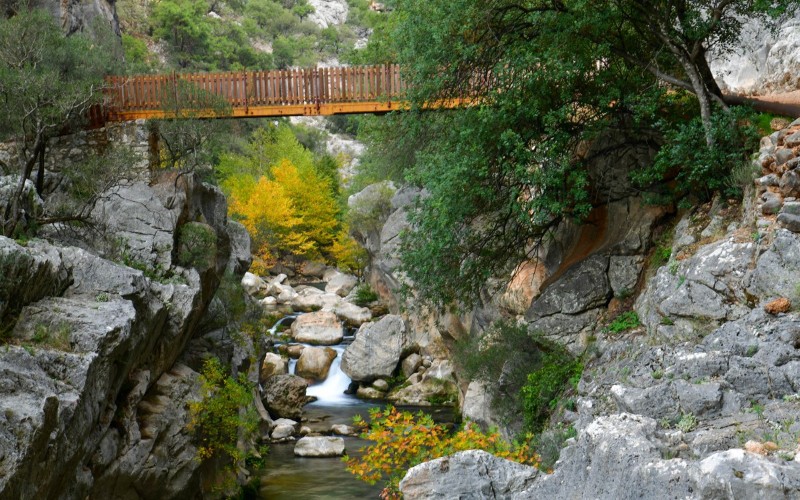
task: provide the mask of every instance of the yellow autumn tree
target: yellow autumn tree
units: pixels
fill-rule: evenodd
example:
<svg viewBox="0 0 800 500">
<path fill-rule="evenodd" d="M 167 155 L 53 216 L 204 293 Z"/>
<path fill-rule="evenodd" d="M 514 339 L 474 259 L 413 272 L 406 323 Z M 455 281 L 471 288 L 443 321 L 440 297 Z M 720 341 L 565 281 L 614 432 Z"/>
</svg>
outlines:
<svg viewBox="0 0 800 500">
<path fill-rule="evenodd" d="M 340 208 L 336 201 L 330 179 L 316 168 L 313 155 L 298 142 L 287 125 L 267 127 L 256 132 L 243 154 L 223 156 L 218 169 L 224 178 L 220 185 L 229 197 L 229 215 L 244 224 L 253 239 L 254 253 L 268 264 L 289 255 L 315 259 L 323 258 L 336 261 L 339 257 L 352 259 L 343 250 L 342 226 Z"/>
</svg>

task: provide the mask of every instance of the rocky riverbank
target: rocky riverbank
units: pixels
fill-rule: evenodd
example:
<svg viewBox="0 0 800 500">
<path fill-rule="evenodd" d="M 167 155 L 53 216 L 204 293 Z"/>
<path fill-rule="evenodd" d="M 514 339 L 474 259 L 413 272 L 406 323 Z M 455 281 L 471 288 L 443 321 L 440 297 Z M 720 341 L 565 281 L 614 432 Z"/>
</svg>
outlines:
<svg viewBox="0 0 800 500">
<path fill-rule="evenodd" d="M 207 314 L 224 273 L 242 273 L 250 264 L 249 238 L 236 223 L 227 220 L 227 205 L 221 192 L 191 176 L 156 183 L 132 182 L 115 187 L 95 206 L 90 232 L 69 232 L 69 243 L 60 244 L 37 240 L 18 242 L 0 237 L 0 308 L 5 344 L 0 355 L 0 415 L 0 489 L 7 498 L 152 497 L 185 497 L 200 489 L 201 463 L 195 460 L 196 449 L 186 428 L 186 403 L 198 398 L 198 371 L 203 352 L 213 351 L 240 370 L 249 355 L 235 352 L 241 348 L 205 340 L 219 335 L 226 322 Z"/>
<path fill-rule="evenodd" d="M 458 396 L 450 361 L 426 354 L 401 316 L 386 313 L 386 307 L 373 298 L 363 299 L 371 293 L 356 277 L 308 261 L 296 272 L 283 267 L 276 268 L 271 276 L 260 277 L 247 272 L 241 283 L 267 314 L 285 315 L 271 330 L 271 339 L 275 346 L 261 361 L 259 378 L 268 432 L 263 437 L 273 442 L 284 442 L 297 439 L 297 453 L 301 456 L 326 456 L 334 451 L 342 455 L 341 439 L 329 436 L 354 436 L 358 431 L 347 425 L 335 425 L 328 428 L 310 425 L 305 421 L 303 407 L 316 399 L 310 389 L 324 385 L 330 378 L 346 376 L 345 385 L 337 389 L 365 400 L 387 401 L 403 405 L 427 406 L 455 401 Z"/>
<path fill-rule="evenodd" d="M 400 487 L 407 498 L 447 498 L 459 492 L 485 491 L 490 498 L 566 497 L 571 498 L 794 498 L 800 495 L 800 318 L 796 309 L 800 299 L 800 237 L 793 221 L 797 190 L 794 180 L 794 135 L 800 127 L 799 120 L 764 139 L 756 166 L 764 170 L 741 206 L 721 200 L 686 212 L 668 233 L 669 259 L 647 271 L 632 303 L 642 325 L 616 335 L 597 326 L 583 341 L 572 333 L 561 342 L 581 346 L 586 366 L 577 390 L 575 412 L 566 411 L 556 418 L 575 427 L 577 436 L 568 441 L 551 475 L 476 452 L 466 452 L 411 468 Z M 531 309 L 547 297 L 567 298 L 559 281 L 588 279 L 594 285 L 603 280 L 590 278 L 592 255 L 569 269 L 534 300 Z"/>
</svg>

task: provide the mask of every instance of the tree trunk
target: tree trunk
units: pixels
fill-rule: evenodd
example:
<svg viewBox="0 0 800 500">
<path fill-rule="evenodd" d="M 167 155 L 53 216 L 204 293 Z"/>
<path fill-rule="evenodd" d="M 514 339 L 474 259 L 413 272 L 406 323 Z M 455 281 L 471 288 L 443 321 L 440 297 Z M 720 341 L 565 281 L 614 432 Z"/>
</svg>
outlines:
<svg viewBox="0 0 800 500">
<path fill-rule="evenodd" d="M 43 146 L 38 154 L 38 168 L 36 184 L 36 188 L 37 194 L 41 197 L 43 192 L 45 169 L 45 152 Z"/>
<path fill-rule="evenodd" d="M 13 237 L 22 218 L 22 210 L 21 206 L 22 198 L 26 181 L 30 178 L 35 164 L 40 154 L 43 156 L 44 150 L 44 141 L 41 134 L 37 136 L 31 156 L 25 162 L 23 166 L 18 186 L 9 205 L 6 210 L 3 220 L 3 232 L 5 236 Z"/>
</svg>

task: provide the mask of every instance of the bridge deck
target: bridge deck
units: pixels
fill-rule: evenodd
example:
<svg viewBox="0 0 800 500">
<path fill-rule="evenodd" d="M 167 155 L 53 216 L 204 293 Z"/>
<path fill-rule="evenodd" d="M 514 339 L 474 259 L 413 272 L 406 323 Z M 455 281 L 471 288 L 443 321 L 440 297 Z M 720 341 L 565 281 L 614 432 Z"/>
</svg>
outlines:
<svg viewBox="0 0 800 500">
<path fill-rule="evenodd" d="M 322 68 L 192 74 L 146 75 L 127 77 L 108 77 L 104 104 L 108 121 L 121 121 L 178 116 L 193 117 L 264 117 L 329 115 L 355 113 L 382 113 L 407 107 L 403 100 L 406 87 L 397 65 Z M 447 101 L 442 107 L 454 107 L 458 101 Z"/>
<path fill-rule="evenodd" d="M 94 128 L 110 121 L 128 121 L 138 119 L 177 117 L 189 118 L 310 116 L 361 113 L 380 113 L 409 108 L 405 96 L 407 85 L 401 76 L 399 65 L 367 66 L 187 74 L 175 73 L 163 75 L 113 76 L 107 78 L 103 105 L 95 107 L 90 111 L 90 121 Z M 759 111 L 795 116 L 800 115 L 800 104 L 773 102 L 772 97 L 753 99 L 724 95 L 725 101 L 733 105 L 747 104 Z M 428 108 L 452 108 L 475 102 L 470 97 L 429 103 Z M 486 85 L 476 85 L 477 92 Z"/>
</svg>

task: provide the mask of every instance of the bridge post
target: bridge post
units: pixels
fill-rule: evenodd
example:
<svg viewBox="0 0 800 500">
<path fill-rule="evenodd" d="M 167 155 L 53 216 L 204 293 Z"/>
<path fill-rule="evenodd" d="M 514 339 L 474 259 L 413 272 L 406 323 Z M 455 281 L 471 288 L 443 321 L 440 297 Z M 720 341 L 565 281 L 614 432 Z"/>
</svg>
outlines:
<svg viewBox="0 0 800 500">
<path fill-rule="evenodd" d="M 148 120 L 148 166 L 151 176 L 155 175 L 155 173 L 161 165 L 158 124 L 157 120 Z"/>
</svg>

